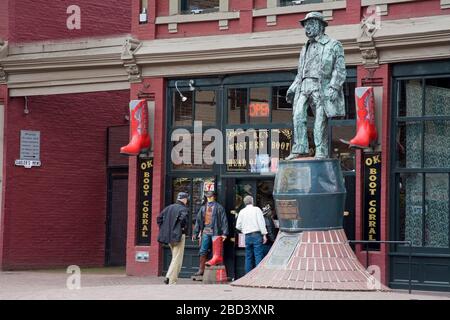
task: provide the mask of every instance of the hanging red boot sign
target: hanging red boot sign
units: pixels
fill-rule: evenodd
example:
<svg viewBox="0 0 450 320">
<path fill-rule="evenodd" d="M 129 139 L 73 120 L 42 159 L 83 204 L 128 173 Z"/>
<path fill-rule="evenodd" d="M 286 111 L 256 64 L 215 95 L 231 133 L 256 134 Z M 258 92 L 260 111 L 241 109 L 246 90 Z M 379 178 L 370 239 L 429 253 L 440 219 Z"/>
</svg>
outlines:
<svg viewBox="0 0 450 320">
<path fill-rule="evenodd" d="M 151 143 L 149 131 L 149 125 L 148 106 L 146 100 L 132 100 L 129 105 L 130 109 L 130 135 L 131 139 L 128 145 L 125 146 L 120 149 L 120 153 L 135 156 L 150 149 Z"/>
<path fill-rule="evenodd" d="M 341 139 L 342 142 L 348 144 L 352 148 L 364 148 L 373 147 L 376 143 L 378 136 L 375 120 L 375 103 L 373 87 L 357 87 L 355 91 L 357 121 L 356 136 L 349 141 Z"/>
</svg>

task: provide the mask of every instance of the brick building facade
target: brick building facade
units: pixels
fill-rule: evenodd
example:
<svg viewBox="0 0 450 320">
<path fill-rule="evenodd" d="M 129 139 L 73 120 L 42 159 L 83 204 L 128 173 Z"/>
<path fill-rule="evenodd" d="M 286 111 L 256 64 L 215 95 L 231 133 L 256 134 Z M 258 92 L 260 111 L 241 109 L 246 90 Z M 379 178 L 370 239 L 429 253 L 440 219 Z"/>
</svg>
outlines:
<svg viewBox="0 0 450 320">
<path fill-rule="evenodd" d="M 447 114 L 445 110 L 429 112 L 428 101 L 447 101 L 450 75 L 450 3 L 446 0 L 361 0 L 307 1 L 293 6 L 289 1 L 250 0 L 191 1 L 185 0 L 131 0 L 101 2 L 79 1 L 81 29 L 67 29 L 69 1 L 61 1 L 50 8 L 42 1 L 3 1 L 0 5 L 0 103 L 4 110 L 3 167 L 0 231 L 0 264 L 3 269 L 50 267 L 67 265 L 98 266 L 106 264 L 115 238 L 113 218 L 116 213 L 113 199 L 115 178 L 127 171 L 128 195 L 128 214 L 126 244 L 126 268 L 129 275 L 158 275 L 166 269 L 168 251 L 157 243 L 156 215 L 170 201 L 177 190 L 187 188 L 192 192 L 207 179 L 215 180 L 220 199 L 229 211 L 235 207 L 239 188 L 251 188 L 257 198 L 274 180 L 251 171 L 236 171 L 225 166 L 178 168 L 171 163 L 171 135 L 178 126 L 191 131 L 190 121 L 203 119 L 195 110 L 215 110 L 215 120 L 208 119 L 210 126 L 225 131 L 232 127 L 232 94 L 247 94 L 249 101 L 263 97 L 271 106 L 271 120 L 257 125 L 262 130 L 290 130 L 280 96 L 295 75 L 299 51 L 307 39 L 297 21 L 311 11 L 321 11 L 329 22 L 327 33 L 342 42 L 345 52 L 348 77 L 346 87 L 348 117 L 331 122 L 331 155 L 349 164 L 345 173 L 348 193 L 346 231 L 350 239 L 365 239 L 366 208 L 364 197 L 364 153 L 345 150 L 338 142 L 339 135 L 353 135 L 355 124 L 353 91 L 355 86 L 375 86 L 380 147 L 375 150 L 382 160 L 378 240 L 413 240 L 413 277 L 417 288 L 443 290 L 450 289 L 449 214 L 449 163 L 432 158 L 446 159 L 446 153 L 433 146 L 433 141 L 446 146 Z M 151 236 L 150 245 L 138 245 L 136 241 L 139 189 L 139 159 L 131 157 L 111 165 L 109 143 L 111 128 L 126 126 L 127 101 L 138 98 L 148 99 L 155 106 L 154 127 Z M 407 247 L 382 245 L 369 253 L 369 264 L 379 266 L 383 283 L 402 288 L 407 284 Z M 28 169 L 13 165 L 19 156 L 20 130 L 40 131 L 42 167 Z M 242 261 L 237 244 L 229 242 L 229 268 L 235 277 L 239 276 Z M 188 276 L 196 267 L 196 246 L 188 242 L 182 275 Z M 370 15 L 382 24 L 373 34 L 361 21 Z M 177 88 L 188 97 L 189 108 L 179 103 Z M 355 249 L 362 262 L 366 259 L 366 250 L 358 244 Z M 149 262 L 138 261 L 137 255 L 148 252 Z M 188 80 L 194 80 L 196 91 L 189 92 Z M 413 140 L 422 141 L 419 150 L 410 144 Z M 247 118 L 239 124 L 250 127 L 252 121 Z M 148 15 L 145 22 L 138 19 L 144 10 Z M 25 96 L 28 102 L 29 114 L 24 114 Z M 421 112 L 414 113 L 415 107 L 421 100 Z M 418 122 L 422 129 L 409 129 Z M 432 187 L 442 193 L 428 191 Z M 413 161 L 421 156 L 419 165 Z"/>
</svg>

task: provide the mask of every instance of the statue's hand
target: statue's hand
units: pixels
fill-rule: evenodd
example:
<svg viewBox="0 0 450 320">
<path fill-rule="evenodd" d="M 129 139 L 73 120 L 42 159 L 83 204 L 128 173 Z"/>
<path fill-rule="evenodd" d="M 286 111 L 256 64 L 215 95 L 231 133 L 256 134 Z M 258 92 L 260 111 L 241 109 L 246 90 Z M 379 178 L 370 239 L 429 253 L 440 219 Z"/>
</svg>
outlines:
<svg viewBox="0 0 450 320">
<path fill-rule="evenodd" d="M 295 93 L 291 91 L 287 91 L 286 99 L 287 103 L 292 103 L 295 95 Z"/>
<path fill-rule="evenodd" d="M 331 102 L 335 101 L 338 97 L 338 92 L 339 94 L 338 90 L 332 87 L 331 86 L 328 90 L 328 95 Z"/>
</svg>

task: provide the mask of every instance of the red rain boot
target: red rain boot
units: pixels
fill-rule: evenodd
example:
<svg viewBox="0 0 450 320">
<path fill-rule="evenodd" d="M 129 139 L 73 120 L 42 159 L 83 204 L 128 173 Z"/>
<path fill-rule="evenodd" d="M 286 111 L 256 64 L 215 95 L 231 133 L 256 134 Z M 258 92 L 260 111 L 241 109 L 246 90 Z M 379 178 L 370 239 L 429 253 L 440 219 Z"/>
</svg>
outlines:
<svg viewBox="0 0 450 320">
<path fill-rule="evenodd" d="M 151 144 L 150 138 L 148 130 L 148 108 L 146 100 L 132 100 L 130 103 L 130 130 L 131 140 L 127 146 L 121 147 L 120 153 L 130 155 L 138 155 L 142 151 L 149 149 Z"/>
<path fill-rule="evenodd" d="M 223 264 L 223 238 L 220 236 L 214 238 L 213 241 L 212 247 L 213 251 L 213 258 L 206 262 L 206 266 L 210 266 Z"/>
<path fill-rule="evenodd" d="M 355 90 L 355 95 L 357 107 L 357 132 L 355 137 L 349 141 L 350 147 L 362 148 L 366 148 L 375 143 L 378 137 L 375 121 L 375 105 L 373 89 L 372 87 L 357 87 Z"/>
</svg>

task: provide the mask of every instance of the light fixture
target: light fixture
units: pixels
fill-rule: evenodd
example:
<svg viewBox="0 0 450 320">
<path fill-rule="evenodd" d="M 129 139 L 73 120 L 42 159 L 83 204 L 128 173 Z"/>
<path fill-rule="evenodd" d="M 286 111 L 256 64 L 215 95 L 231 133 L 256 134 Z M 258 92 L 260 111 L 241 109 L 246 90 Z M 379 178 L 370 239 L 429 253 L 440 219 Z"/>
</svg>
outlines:
<svg viewBox="0 0 450 320">
<path fill-rule="evenodd" d="M 181 98 L 182 102 L 186 102 L 188 98 L 181 93 L 178 87 L 178 82 L 183 80 L 177 80 L 175 83 L 176 90 L 177 90 Z M 191 79 L 188 84 L 189 84 L 189 89 L 190 91 L 194 91 L 195 89 L 195 81 Z"/>
<path fill-rule="evenodd" d="M 30 111 L 28 108 L 28 97 L 26 96 L 23 98 L 25 99 L 24 110 L 25 111 L 23 111 L 25 115 L 27 115 L 31 112 Z"/>
</svg>

